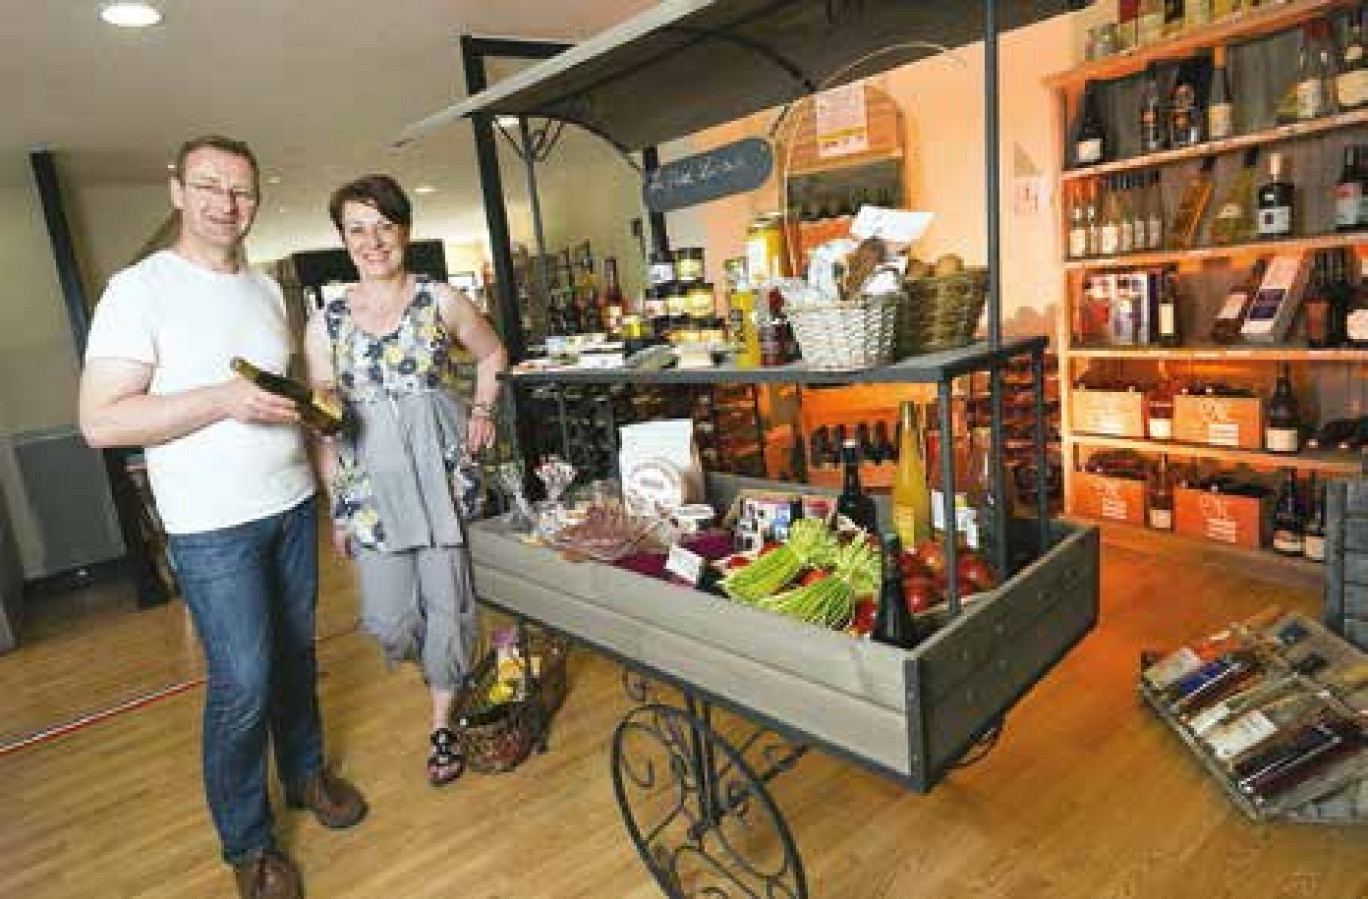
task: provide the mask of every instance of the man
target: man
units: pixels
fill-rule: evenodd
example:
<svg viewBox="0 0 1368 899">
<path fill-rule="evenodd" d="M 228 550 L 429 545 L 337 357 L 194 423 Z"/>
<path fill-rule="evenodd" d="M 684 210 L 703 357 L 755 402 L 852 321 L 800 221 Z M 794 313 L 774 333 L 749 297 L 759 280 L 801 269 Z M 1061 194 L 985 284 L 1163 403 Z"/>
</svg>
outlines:
<svg viewBox="0 0 1368 899">
<path fill-rule="evenodd" d="M 234 355 L 278 372 L 286 367 L 292 346 L 282 294 L 275 281 L 242 266 L 242 245 L 258 206 L 259 171 L 251 149 L 237 140 L 207 135 L 182 146 L 168 188 L 182 221 L 174 245 L 113 276 L 94 315 L 80 392 L 80 426 L 91 446 L 146 446 L 148 472 L 182 590 L 206 656 L 208 681 L 203 718 L 204 789 L 226 861 L 233 866 L 240 895 L 257 899 L 302 896 L 300 873 L 274 844 L 266 774 L 269 741 L 290 807 L 308 807 L 326 827 L 348 827 L 362 819 L 367 807 L 354 787 L 324 770 L 313 644 L 317 578 L 314 483 L 294 405 L 230 374 Z"/>
</svg>

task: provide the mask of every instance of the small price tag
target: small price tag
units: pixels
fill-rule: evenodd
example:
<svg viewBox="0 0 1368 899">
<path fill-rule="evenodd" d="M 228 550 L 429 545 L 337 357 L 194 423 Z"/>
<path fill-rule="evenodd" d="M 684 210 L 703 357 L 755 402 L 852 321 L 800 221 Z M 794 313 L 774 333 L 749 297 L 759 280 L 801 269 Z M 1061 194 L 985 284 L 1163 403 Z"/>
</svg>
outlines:
<svg viewBox="0 0 1368 899">
<path fill-rule="evenodd" d="M 678 545 L 673 545 L 669 551 L 665 568 L 666 572 L 677 576 L 696 586 L 702 576 L 705 560 L 697 554 Z"/>
<path fill-rule="evenodd" d="M 933 217 L 930 213 L 891 209 L 864 204 L 859 210 L 850 228 L 850 235 L 859 239 L 874 237 L 893 243 L 911 243 L 920 238 L 926 231 Z"/>
</svg>

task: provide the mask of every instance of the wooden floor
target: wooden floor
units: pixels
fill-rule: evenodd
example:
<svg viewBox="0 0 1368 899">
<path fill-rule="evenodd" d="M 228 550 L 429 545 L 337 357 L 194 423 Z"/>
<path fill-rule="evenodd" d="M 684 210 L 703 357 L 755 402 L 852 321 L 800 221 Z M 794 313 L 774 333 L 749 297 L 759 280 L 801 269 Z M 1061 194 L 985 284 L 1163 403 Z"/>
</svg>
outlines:
<svg viewBox="0 0 1368 899">
<path fill-rule="evenodd" d="M 804 856 L 813 897 L 1163 897 L 1368 897 L 1368 830 L 1249 824 L 1136 700 L 1132 688 L 1137 655 L 1275 602 L 1313 612 L 1318 598 L 1208 567 L 1180 568 L 1127 548 L 1104 550 L 1103 619 L 1093 634 L 1017 707 L 996 750 L 982 763 L 957 773 L 928 796 L 918 796 L 845 763 L 814 752 L 772 786 Z M 552 749 L 508 776 L 467 776 L 445 790 L 431 790 L 422 779 L 424 696 L 412 671 L 387 675 L 370 646 L 348 626 L 354 599 L 345 571 L 329 569 L 320 630 L 321 689 L 331 758 L 367 792 L 373 813 L 358 829 L 334 834 L 295 813 L 280 820 L 282 840 L 302 865 L 312 897 L 590 897 L 602 899 L 659 895 L 627 841 L 612 794 L 606 748 L 613 726 L 629 708 L 615 666 L 580 652 L 573 661 L 571 694 L 557 722 Z M 199 687 L 49 741 L 0 756 L 0 897 L 212 897 L 233 895 L 200 796 L 198 762 Z M 172 679 L 197 676 L 198 662 L 178 607 L 143 613 L 97 610 L 64 630 L 44 623 L 28 648 L 0 659 L 0 732 L 23 734 Z"/>
</svg>

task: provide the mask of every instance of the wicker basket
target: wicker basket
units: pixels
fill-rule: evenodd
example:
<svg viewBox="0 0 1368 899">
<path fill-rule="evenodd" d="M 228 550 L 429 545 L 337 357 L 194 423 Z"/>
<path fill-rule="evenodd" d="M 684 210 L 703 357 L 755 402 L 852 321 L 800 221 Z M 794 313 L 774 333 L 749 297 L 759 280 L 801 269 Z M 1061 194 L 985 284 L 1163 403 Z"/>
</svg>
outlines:
<svg viewBox="0 0 1368 899">
<path fill-rule="evenodd" d="M 888 293 L 875 296 L 866 296 L 854 301 L 837 301 L 795 304 L 786 310 L 804 360 L 810 368 L 829 370 L 848 370 L 869 368 L 887 364 L 892 361 L 896 347 L 898 311 L 903 304 L 903 294 Z"/>
<path fill-rule="evenodd" d="M 971 268 L 952 275 L 919 279 L 903 284 L 909 298 L 904 307 L 899 329 L 900 351 L 903 355 L 913 355 L 962 347 L 972 341 L 987 298 L 988 273 L 986 268 Z"/>
<path fill-rule="evenodd" d="M 564 638 L 544 631 L 529 631 L 529 653 L 540 660 L 539 675 L 530 683 L 530 694 L 516 701 L 490 703 L 487 697 L 496 680 L 496 654 L 492 649 L 484 655 L 468 677 L 457 699 L 453 716 L 457 738 L 469 769 L 481 773 L 500 773 L 513 770 L 539 746 L 552 717 L 563 703 L 567 691 L 566 668 L 568 645 Z"/>
</svg>

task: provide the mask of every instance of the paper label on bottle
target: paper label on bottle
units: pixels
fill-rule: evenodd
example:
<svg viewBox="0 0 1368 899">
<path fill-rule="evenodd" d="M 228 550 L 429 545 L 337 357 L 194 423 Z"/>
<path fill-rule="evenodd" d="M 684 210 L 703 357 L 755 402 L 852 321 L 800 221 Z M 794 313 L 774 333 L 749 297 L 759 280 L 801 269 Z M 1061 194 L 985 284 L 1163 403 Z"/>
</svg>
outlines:
<svg viewBox="0 0 1368 899">
<path fill-rule="evenodd" d="M 1208 108 L 1208 123 L 1209 135 L 1212 140 L 1220 140 L 1230 137 L 1233 133 L 1233 108 L 1231 104 L 1217 104 Z"/>
<path fill-rule="evenodd" d="M 1194 673 L 1201 669 L 1203 665 L 1202 659 L 1189 647 L 1182 647 L 1145 669 L 1144 677 L 1153 688 L 1161 690 Z"/>
<path fill-rule="evenodd" d="M 1265 430 L 1265 442 L 1267 450 L 1275 452 L 1296 453 L 1300 448 L 1300 435 L 1296 429 L 1291 429 L 1268 427 Z"/>
<path fill-rule="evenodd" d="M 1149 221 L 1147 232 L 1147 249 L 1154 250 L 1160 249 L 1162 242 L 1163 228 L 1162 219 L 1158 217 L 1152 217 Z"/>
<path fill-rule="evenodd" d="M 1303 553 L 1304 543 L 1301 534 L 1291 530 L 1283 529 L 1275 529 L 1273 537 L 1273 548 L 1278 552 L 1291 555 L 1299 555 Z"/>
<path fill-rule="evenodd" d="M 1134 226 L 1132 222 L 1128 220 L 1122 222 L 1118 230 L 1118 252 L 1123 253 L 1129 252 L 1133 249 L 1134 243 Z"/>
<path fill-rule="evenodd" d="M 1173 529 L 1173 513 L 1171 509 L 1159 509 L 1151 508 L 1149 511 L 1150 527 L 1154 529 L 1167 531 Z"/>
<path fill-rule="evenodd" d="M 1335 208 L 1335 223 L 1337 227 L 1351 228 L 1359 224 L 1364 197 L 1362 187 L 1358 182 L 1337 185 L 1334 192 Z"/>
<path fill-rule="evenodd" d="M 1156 418 L 1150 417 L 1148 424 L 1148 432 L 1151 439 L 1162 440 L 1172 440 L 1172 418 Z"/>
<path fill-rule="evenodd" d="M 1119 227 L 1113 224 L 1107 224 L 1102 227 L 1101 232 L 1101 242 L 1100 251 L 1102 255 L 1115 255 L 1119 250 Z"/>
<path fill-rule="evenodd" d="M 1352 312 L 1346 317 L 1347 335 L 1352 341 L 1359 342 L 1368 341 L 1368 309 L 1360 309 Z"/>
<path fill-rule="evenodd" d="M 1243 292 L 1229 294 L 1217 315 L 1218 320 L 1234 321 L 1239 318 L 1244 308 L 1245 303 L 1248 298 Z"/>
<path fill-rule="evenodd" d="M 1326 109 L 1325 84 L 1320 78 L 1312 78 L 1298 83 L 1295 88 L 1296 106 L 1296 117 L 1301 120 L 1306 120 L 1325 115 Z"/>
<path fill-rule="evenodd" d="M 1337 95 L 1340 106 L 1344 108 L 1354 108 L 1368 103 L 1368 68 L 1359 68 L 1339 75 L 1336 80 Z M 1350 49 L 1357 52 L 1357 58 L 1362 57 L 1362 48 L 1355 46 Z M 1346 53 L 1346 59 L 1350 54 Z"/>
<path fill-rule="evenodd" d="M 1303 552 L 1306 558 L 1316 561 L 1321 562 L 1325 561 L 1326 555 L 1326 542 L 1324 536 L 1307 534 L 1304 538 L 1303 543 Z"/>
<path fill-rule="evenodd" d="M 1163 37 L 1164 17 L 1162 11 L 1155 13 L 1142 14 L 1138 21 L 1138 40 L 1142 45 L 1156 42 Z"/>
<path fill-rule="evenodd" d="M 1080 258 L 1087 255 L 1087 230 L 1081 227 L 1072 229 L 1069 236 L 1069 253 L 1071 258 Z"/>
<path fill-rule="evenodd" d="M 1292 223 L 1292 209 L 1285 206 L 1259 210 L 1258 219 L 1258 228 L 1260 236 L 1285 236 L 1291 233 Z"/>
<path fill-rule="evenodd" d="M 1081 140 L 1077 142 L 1076 149 L 1077 160 L 1078 164 L 1093 164 L 1101 161 L 1103 149 L 1103 141 L 1099 138 Z"/>
<path fill-rule="evenodd" d="M 1207 443 L 1217 446 L 1238 447 L 1240 437 L 1238 423 L 1210 422 L 1207 428 Z"/>
<path fill-rule="evenodd" d="M 1159 315 L 1159 333 L 1161 337 L 1168 337 L 1177 334 L 1175 316 L 1176 308 L 1171 304 L 1161 304 L 1158 309 Z"/>
<path fill-rule="evenodd" d="M 1254 747 L 1277 733 L 1277 727 L 1263 712 L 1256 710 L 1244 715 L 1234 721 L 1217 728 L 1206 736 L 1205 740 L 1220 760 L 1228 760 Z"/>
</svg>

